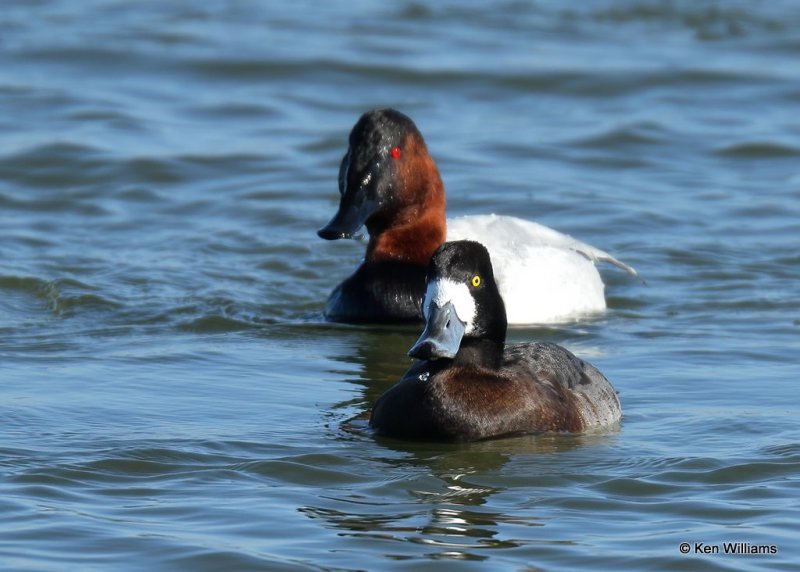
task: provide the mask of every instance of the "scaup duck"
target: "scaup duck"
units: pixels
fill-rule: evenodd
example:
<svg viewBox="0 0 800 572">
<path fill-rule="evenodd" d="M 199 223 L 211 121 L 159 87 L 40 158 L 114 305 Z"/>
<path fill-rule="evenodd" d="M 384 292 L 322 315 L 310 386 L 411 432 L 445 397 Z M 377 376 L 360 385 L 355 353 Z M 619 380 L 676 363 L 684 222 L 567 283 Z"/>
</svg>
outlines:
<svg viewBox="0 0 800 572">
<path fill-rule="evenodd" d="M 424 290 L 425 268 L 433 252 L 446 240 L 472 239 L 486 245 L 492 255 L 499 286 L 508 310 L 508 321 L 512 324 L 550 323 L 562 321 L 605 309 L 604 285 L 593 262 L 610 262 L 636 276 L 636 271 L 605 252 L 542 225 L 513 217 L 492 215 L 468 216 L 446 221 L 444 187 L 437 167 L 420 132 L 410 118 L 394 109 L 378 109 L 363 114 L 350 132 L 348 149 L 341 162 L 338 179 L 340 202 L 337 213 L 317 234 L 327 240 L 356 237 L 362 226 L 366 226 L 369 238 L 365 259 L 355 272 L 334 289 L 325 305 L 325 315 L 328 320 L 346 322 L 396 322 L 421 320 L 420 303 Z"/>
<path fill-rule="evenodd" d="M 430 440 L 474 440 L 516 434 L 548 432 L 581 432 L 614 424 L 621 419 L 621 406 L 614 388 L 602 373 L 561 346 L 551 343 L 505 344 L 507 323 L 504 303 L 495 281 L 489 253 L 483 245 L 471 241 L 447 242 L 435 251 L 427 270 L 427 285 L 423 306 L 426 323 L 423 333 L 408 353 L 419 360 L 406 373 L 402 379 L 379 398 L 372 409 L 370 425 L 379 434 L 398 438 Z"/>
</svg>

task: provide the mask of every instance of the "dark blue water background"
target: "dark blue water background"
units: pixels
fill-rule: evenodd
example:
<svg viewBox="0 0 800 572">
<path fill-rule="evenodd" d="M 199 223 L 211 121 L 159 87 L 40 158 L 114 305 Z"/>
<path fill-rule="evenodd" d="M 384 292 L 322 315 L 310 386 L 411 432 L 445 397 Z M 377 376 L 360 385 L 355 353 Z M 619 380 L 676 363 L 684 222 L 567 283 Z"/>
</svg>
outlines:
<svg viewBox="0 0 800 572">
<path fill-rule="evenodd" d="M 135 2 L 3 1 L 0 20 L 0 568 L 11 570 L 385 570 L 430 569 L 517 570 L 791 570 L 800 558 L 800 398 L 800 6 L 794 1 L 544 2 Z M 414 117 L 443 173 L 451 215 L 493 212 L 537 220 L 610 251 L 639 270 L 646 284 L 605 268 L 610 310 L 601 318 L 551 327 L 513 330 L 512 340 L 545 339 L 563 344 L 604 371 L 620 392 L 626 416 L 618 433 L 592 436 L 533 436 L 461 445 L 411 444 L 375 439 L 354 421 L 410 365 L 405 353 L 417 334 L 415 327 L 354 327 L 323 323 L 320 310 L 329 290 L 356 265 L 364 244 L 320 241 L 314 233 L 336 209 L 336 172 L 350 127 L 364 110 L 377 106 L 393 106 Z M 776 546 L 777 555 L 694 554 L 695 542 L 720 547 L 725 540 Z"/>
</svg>

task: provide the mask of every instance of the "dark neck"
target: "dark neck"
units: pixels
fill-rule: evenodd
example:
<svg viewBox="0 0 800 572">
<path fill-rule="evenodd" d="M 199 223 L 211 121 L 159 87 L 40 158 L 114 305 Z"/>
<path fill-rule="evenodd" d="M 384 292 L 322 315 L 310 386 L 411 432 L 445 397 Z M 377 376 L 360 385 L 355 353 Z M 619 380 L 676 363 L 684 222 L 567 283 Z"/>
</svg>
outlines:
<svg viewBox="0 0 800 572">
<path fill-rule="evenodd" d="M 476 365 L 490 369 L 498 369 L 502 363 L 504 348 L 504 342 L 486 339 L 463 338 L 459 350 L 454 359 L 453 364 L 459 366 L 463 366 Z"/>
</svg>

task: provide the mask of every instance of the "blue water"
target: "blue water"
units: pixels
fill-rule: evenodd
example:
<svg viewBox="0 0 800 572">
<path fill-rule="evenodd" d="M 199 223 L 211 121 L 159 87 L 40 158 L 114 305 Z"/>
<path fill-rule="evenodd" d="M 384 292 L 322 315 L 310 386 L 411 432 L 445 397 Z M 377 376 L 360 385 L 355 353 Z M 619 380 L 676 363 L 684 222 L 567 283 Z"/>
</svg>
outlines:
<svg viewBox="0 0 800 572">
<path fill-rule="evenodd" d="M 793 570 L 800 559 L 800 432 L 796 386 L 800 366 L 800 6 L 795 2 L 619 2 L 385 3 L 126 2 L 4 1 L 0 17 L 0 427 L 0 568 L 6 570 L 576 570 Z M 606 435 L 521 437 L 468 444 L 417 444 L 373 438 L 362 419 L 376 398 L 405 371 L 417 328 L 325 324 L 320 311 L 329 291 L 357 265 L 364 243 L 321 241 L 315 234 L 337 208 L 336 174 L 350 127 L 364 110 L 390 105 L 415 118 L 443 175 L 450 215 L 496 212 L 536 220 L 607 250 L 638 269 L 645 283 L 604 268 L 610 311 L 594 320 L 511 331 L 512 341 L 551 340 L 598 365 L 619 390 L 625 414 L 620 430 Z M 722 554 L 726 541 L 774 547 L 776 554 Z M 721 550 L 701 555 L 695 543 Z"/>
</svg>

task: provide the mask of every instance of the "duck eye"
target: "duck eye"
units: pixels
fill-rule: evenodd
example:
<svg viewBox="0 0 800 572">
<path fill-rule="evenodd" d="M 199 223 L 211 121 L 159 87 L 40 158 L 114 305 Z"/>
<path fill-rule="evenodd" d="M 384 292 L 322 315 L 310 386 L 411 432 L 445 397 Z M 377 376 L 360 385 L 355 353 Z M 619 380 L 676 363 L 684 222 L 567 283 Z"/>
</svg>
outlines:
<svg viewBox="0 0 800 572">
<path fill-rule="evenodd" d="M 476 288 L 480 286 L 482 281 L 480 275 L 476 275 L 472 277 L 471 282 L 472 286 Z"/>
<path fill-rule="evenodd" d="M 392 148 L 391 153 L 391 157 L 394 159 L 399 159 L 401 156 L 402 152 L 400 146 L 396 146 Z"/>
</svg>

